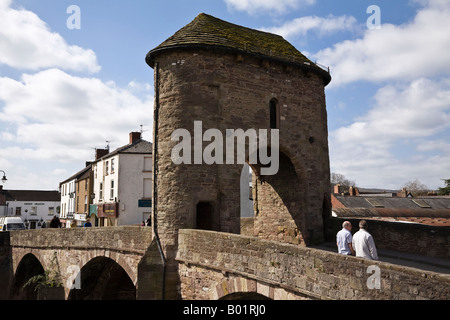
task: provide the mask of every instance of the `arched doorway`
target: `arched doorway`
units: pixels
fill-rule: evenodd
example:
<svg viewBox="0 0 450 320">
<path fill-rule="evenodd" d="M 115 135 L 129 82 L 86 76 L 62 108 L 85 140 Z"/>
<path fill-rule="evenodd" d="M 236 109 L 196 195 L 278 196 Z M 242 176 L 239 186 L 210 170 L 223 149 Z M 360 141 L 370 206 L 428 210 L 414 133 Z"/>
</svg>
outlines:
<svg viewBox="0 0 450 320">
<path fill-rule="evenodd" d="M 213 222 L 214 208 L 212 204 L 208 202 L 199 202 L 196 207 L 196 223 L 197 229 L 208 230 L 213 230 Z"/>
<path fill-rule="evenodd" d="M 242 168 L 240 180 L 240 214 L 241 218 L 253 218 L 254 216 L 253 204 L 252 183 L 252 169 L 246 162 Z"/>
<path fill-rule="evenodd" d="M 25 255 L 20 262 L 15 273 L 11 289 L 11 300 L 37 300 L 38 294 L 36 288 L 36 284 L 24 285 L 33 277 L 41 275 L 44 275 L 45 272 L 43 267 L 39 260 L 31 253 Z"/>
<path fill-rule="evenodd" d="M 88 262 L 80 271 L 80 273 L 75 281 L 74 288 L 70 291 L 68 299 L 71 300 L 136 300 L 136 288 L 125 270 L 115 261 L 106 257 L 96 257 Z"/>
</svg>

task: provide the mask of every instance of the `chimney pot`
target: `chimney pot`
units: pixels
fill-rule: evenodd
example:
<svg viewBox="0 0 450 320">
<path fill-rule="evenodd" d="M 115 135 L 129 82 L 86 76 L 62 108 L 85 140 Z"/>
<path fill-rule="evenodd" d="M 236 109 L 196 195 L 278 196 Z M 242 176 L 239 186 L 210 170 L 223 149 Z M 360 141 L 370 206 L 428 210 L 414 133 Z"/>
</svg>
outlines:
<svg viewBox="0 0 450 320">
<path fill-rule="evenodd" d="M 141 139 L 141 132 L 130 132 L 129 137 L 129 144 L 131 144 Z"/>
</svg>

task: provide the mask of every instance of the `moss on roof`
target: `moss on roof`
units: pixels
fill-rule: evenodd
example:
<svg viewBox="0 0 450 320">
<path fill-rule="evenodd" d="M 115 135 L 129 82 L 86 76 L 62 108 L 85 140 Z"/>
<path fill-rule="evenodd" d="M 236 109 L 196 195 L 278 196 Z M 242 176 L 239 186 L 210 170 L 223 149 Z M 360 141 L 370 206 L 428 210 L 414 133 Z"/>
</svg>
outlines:
<svg viewBox="0 0 450 320">
<path fill-rule="evenodd" d="M 213 47 L 242 52 L 243 53 L 266 57 L 270 59 L 277 60 L 293 64 L 301 65 L 309 69 L 315 70 L 323 74 L 325 78 L 329 78 L 329 74 L 325 71 L 313 63 L 281 36 L 248 28 L 227 22 L 201 12 L 194 20 L 147 54 L 146 61 L 153 68 L 156 53 L 164 50 L 187 47 L 202 47 L 209 48 Z"/>
</svg>

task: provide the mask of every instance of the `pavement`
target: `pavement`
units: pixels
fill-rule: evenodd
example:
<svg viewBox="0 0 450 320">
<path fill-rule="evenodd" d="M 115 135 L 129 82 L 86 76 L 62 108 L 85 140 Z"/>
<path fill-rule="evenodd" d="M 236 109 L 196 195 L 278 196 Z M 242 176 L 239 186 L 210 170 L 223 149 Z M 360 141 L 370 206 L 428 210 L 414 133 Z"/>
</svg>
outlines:
<svg viewBox="0 0 450 320">
<path fill-rule="evenodd" d="M 379 259 L 381 261 L 393 264 L 415 268 L 444 274 L 450 274 L 450 260 L 446 259 L 430 257 L 416 254 L 402 252 L 398 251 L 381 249 L 377 248 Z M 337 248 L 335 243 L 331 242 L 326 242 L 318 246 L 313 246 L 313 248 L 324 250 L 328 251 L 337 252 Z"/>
</svg>

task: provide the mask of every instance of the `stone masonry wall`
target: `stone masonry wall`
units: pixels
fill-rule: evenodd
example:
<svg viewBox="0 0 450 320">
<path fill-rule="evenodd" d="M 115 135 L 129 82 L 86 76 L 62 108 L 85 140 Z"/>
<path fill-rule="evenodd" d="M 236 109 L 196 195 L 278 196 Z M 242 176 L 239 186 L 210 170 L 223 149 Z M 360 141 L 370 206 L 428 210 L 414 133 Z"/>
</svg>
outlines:
<svg viewBox="0 0 450 320">
<path fill-rule="evenodd" d="M 148 284 L 144 281 L 138 282 L 138 270 L 146 270 L 145 261 L 142 261 L 153 238 L 152 228 L 123 226 L 111 228 L 84 228 L 28 230 L 0 233 L 1 252 L 6 252 L 10 255 L 3 257 L 2 263 L 7 269 L 9 276 L 8 282 L 12 286 L 11 282 L 19 264 L 25 255 L 31 253 L 39 260 L 44 269 L 55 268 L 55 263 L 61 274 L 61 281 L 65 288 L 65 295 L 68 296 L 71 285 L 78 273 L 88 262 L 97 257 L 107 257 L 118 263 L 125 271 L 136 286 L 141 285 L 142 289 Z"/>
<path fill-rule="evenodd" d="M 245 236 L 196 230 L 179 230 L 179 248 L 176 259 L 180 264 L 179 270 L 181 283 L 181 294 L 183 299 L 218 299 L 230 293 L 251 291 L 258 292 L 270 298 L 349 299 L 450 299 L 450 276 L 431 272 L 348 256 L 300 246 L 279 243 Z M 370 289 L 367 284 L 375 275 L 379 269 L 380 289 Z"/>
<path fill-rule="evenodd" d="M 26 230 L 18 232 L 10 232 L 10 246 L 17 247 L 44 248 L 87 249 L 94 247 L 98 249 L 114 250 L 117 251 L 143 253 L 152 241 L 152 228 L 147 228 L 131 226 L 123 226 L 111 228 L 88 228 L 50 229 Z"/>
</svg>

